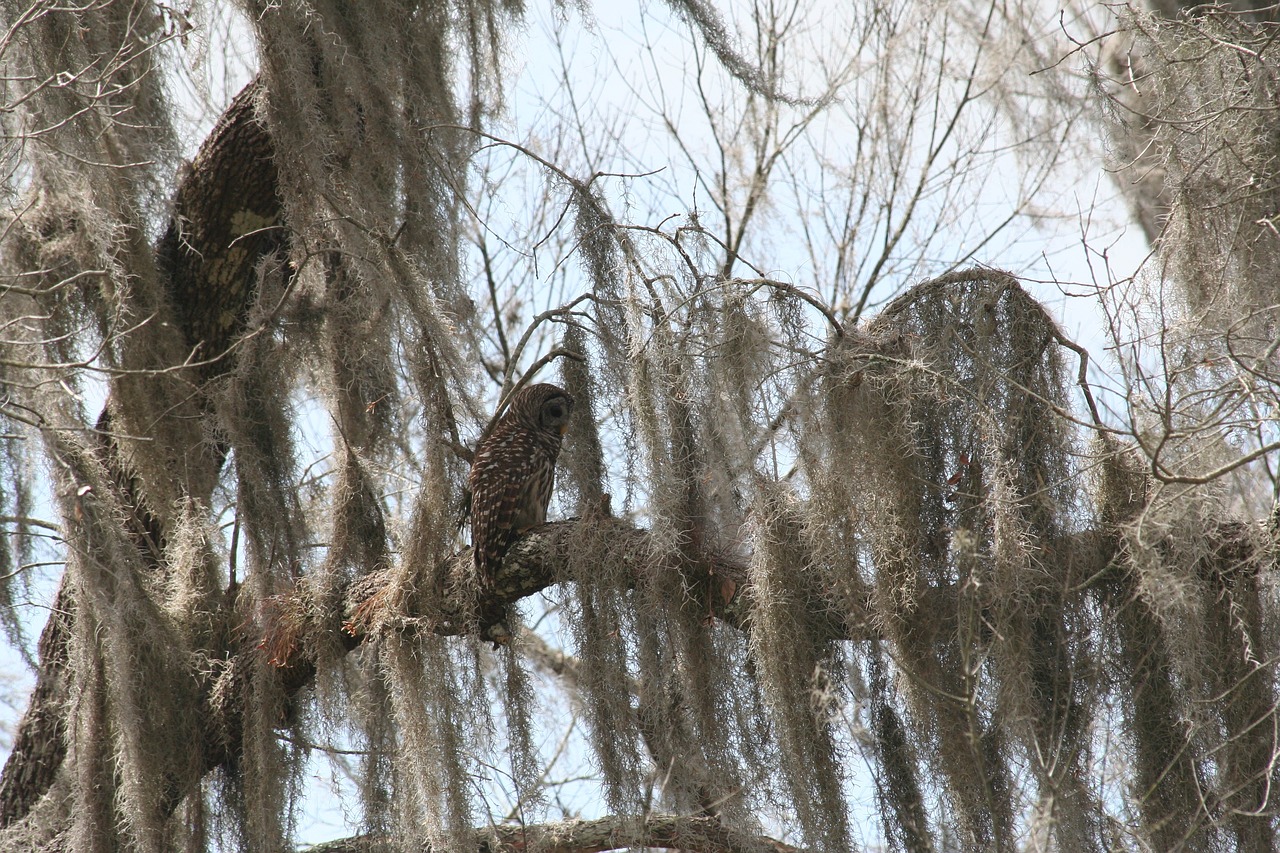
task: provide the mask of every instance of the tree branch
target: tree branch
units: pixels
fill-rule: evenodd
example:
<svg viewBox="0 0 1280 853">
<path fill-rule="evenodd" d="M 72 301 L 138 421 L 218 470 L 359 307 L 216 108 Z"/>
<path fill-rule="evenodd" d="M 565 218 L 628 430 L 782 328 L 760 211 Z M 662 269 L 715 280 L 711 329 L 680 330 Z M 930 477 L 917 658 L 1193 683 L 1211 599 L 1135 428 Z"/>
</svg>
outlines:
<svg viewBox="0 0 1280 853">
<path fill-rule="evenodd" d="M 749 835 L 725 826 L 712 818 L 668 815 L 651 815 L 643 819 L 609 816 L 593 820 L 573 820 L 521 827 L 505 825 L 476 829 L 474 849 L 478 853 L 512 853 L 535 850 L 545 853 L 597 853 L 626 848 L 676 849 L 694 853 L 806 853 L 803 849 L 766 836 Z M 400 848 L 392 846 L 390 839 L 380 836 L 361 836 L 324 843 L 308 848 L 308 853 L 389 853 Z M 428 853 L 432 848 L 424 845 L 423 852 Z"/>
<path fill-rule="evenodd" d="M 256 81 L 245 87 L 232 101 L 180 182 L 169 227 L 156 246 L 157 265 L 166 277 L 172 311 L 195 361 L 190 365 L 201 380 L 226 372 L 254 292 L 254 266 L 281 243 L 279 200 L 271 137 L 256 113 L 262 86 Z M 37 684 L 0 777 L 0 829 L 24 818 L 53 784 L 66 756 L 67 643 L 75 610 L 74 596 L 64 579 L 55 598 L 52 615 L 40 641 L 40 667 Z M 115 439 L 110 404 L 97 423 L 104 461 L 115 477 L 130 516 L 124 520 L 145 559 L 153 560 L 167 533 L 122 458 Z M 218 467 L 223 462 L 219 451 L 209 461 Z"/>
</svg>

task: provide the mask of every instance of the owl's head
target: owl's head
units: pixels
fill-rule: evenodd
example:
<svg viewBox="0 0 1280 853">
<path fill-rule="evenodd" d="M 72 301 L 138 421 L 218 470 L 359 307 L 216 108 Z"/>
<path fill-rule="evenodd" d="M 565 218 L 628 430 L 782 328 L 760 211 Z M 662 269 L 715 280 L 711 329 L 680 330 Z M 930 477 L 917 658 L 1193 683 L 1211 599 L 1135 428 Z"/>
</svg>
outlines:
<svg viewBox="0 0 1280 853">
<path fill-rule="evenodd" d="M 563 389 L 551 384 L 542 383 L 529 386 L 521 390 L 512 401 L 511 409 L 532 427 L 561 435 L 565 433 L 568 427 L 574 401 Z"/>
</svg>

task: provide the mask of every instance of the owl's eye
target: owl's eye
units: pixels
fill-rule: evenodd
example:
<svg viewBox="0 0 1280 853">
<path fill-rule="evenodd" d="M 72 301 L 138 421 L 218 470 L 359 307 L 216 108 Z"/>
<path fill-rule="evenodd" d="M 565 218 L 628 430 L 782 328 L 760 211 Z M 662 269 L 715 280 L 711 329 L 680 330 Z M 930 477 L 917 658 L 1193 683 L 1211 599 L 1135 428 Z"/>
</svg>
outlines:
<svg viewBox="0 0 1280 853">
<path fill-rule="evenodd" d="M 560 418 L 564 416 L 564 410 L 562 406 L 558 404 L 548 407 L 548 414 L 553 418 Z"/>
</svg>

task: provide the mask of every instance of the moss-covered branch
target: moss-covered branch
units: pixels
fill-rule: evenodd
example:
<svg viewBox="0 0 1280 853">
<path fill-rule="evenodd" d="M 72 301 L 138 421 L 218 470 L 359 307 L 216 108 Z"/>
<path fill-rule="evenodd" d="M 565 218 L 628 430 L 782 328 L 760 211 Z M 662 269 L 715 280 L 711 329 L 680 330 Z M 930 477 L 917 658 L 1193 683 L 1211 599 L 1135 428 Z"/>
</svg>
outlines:
<svg viewBox="0 0 1280 853">
<path fill-rule="evenodd" d="M 669 561 L 654 558 L 654 545 L 649 531 L 616 519 L 592 518 L 550 522 L 525 535 L 512 546 L 496 576 L 492 592 L 477 604 L 480 610 L 512 605 L 567 579 L 571 553 L 581 536 L 606 537 L 611 541 L 610 558 L 622 562 L 621 571 L 634 584 L 644 584 L 658 571 L 679 571 L 675 556 Z M 475 630 L 466 589 L 471 575 L 469 549 L 451 555 L 436 575 L 451 578 L 445 587 L 455 591 L 442 600 L 433 597 L 430 610 L 418 607 L 411 596 L 404 607 L 393 611 L 390 592 L 398 577 L 393 570 L 380 570 L 356 579 L 342 592 L 343 614 L 320 629 L 341 634 L 350 649 L 388 627 L 398 629 L 411 625 L 442 635 L 461 635 Z M 705 574 L 688 583 L 686 605 L 704 616 L 709 625 L 715 620 L 738 630 L 750 630 L 751 583 L 745 562 L 737 555 L 713 552 L 699 556 Z M 306 613 L 315 611 L 302 590 L 278 600 L 280 618 L 256 644 L 284 671 L 309 666 L 313 655 L 302 628 Z M 795 591 L 807 597 L 812 618 L 828 641 L 866 641 L 882 636 L 867 614 L 872 613 L 871 593 L 849 610 L 854 616 L 841 619 L 831 610 L 825 595 L 801 572 L 794 576 Z M 935 613 L 939 631 L 947 631 L 948 612 L 955 612 L 954 591 L 944 588 L 923 591 L 920 606 Z"/>
<path fill-rule="evenodd" d="M 167 303 L 158 310 L 171 313 L 183 341 L 178 346 L 188 355 L 182 368 L 166 363 L 144 365 L 112 391 L 155 396 L 158 375 L 180 369 L 192 387 L 225 371 L 253 293 L 254 267 L 280 243 L 280 210 L 271 140 L 256 111 L 262 88 L 256 81 L 235 97 L 179 183 L 170 224 L 155 248 L 156 264 L 162 275 Z M 11 752 L 0 775 L 0 829 L 22 819 L 53 784 L 66 756 L 67 646 L 76 609 L 73 592 L 64 581 L 57 594 L 39 649 L 41 666 L 32 700 L 19 726 Z M 97 424 L 100 459 L 118 489 L 126 527 L 144 559 L 154 565 L 169 533 L 163 516 L 167 507 L 158 508 L 120 442 L 115 416 L 119 401 L 112 397 Z M 189 481 L 200 493 L 184 496 L 206 502 L 223 458 L 221 448 L 207 449 L 198 429 L 192 433 L 200 444 L 169 449 L 188 469 Z M 165 416 L 180 421 L 185 413 L 174 410 Z"/>
<path fill-rule="evenodd" d="M 766 853 L 802 853 L 802 849 L 766 836 L 750 836 L 732 829 L 711 818 L 668 815 L 652 815 L 641 820 L 612 816 L 591 820 L 574 820 L 520 827 L 504 825 L 476 830 L 474 850 L 478 853 L 504 853 L 529 850 L 545 851 L 549 853 L 592 853 L 631 848 L 677 849 L 694 853 Z M 308 848 L 308 853 L 378 853 L 401 849 L 386 839 L 375 835 L 333 841 Z"/>
</svg>

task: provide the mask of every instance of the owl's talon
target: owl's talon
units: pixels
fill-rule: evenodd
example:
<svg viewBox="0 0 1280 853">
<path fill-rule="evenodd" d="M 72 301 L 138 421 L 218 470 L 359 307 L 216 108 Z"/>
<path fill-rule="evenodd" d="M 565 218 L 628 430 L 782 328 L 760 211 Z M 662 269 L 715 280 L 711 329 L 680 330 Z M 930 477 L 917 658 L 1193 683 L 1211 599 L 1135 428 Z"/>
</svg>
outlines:
<svg viewBox="0 0 1280 853">
<path fill-rule="evenodd" d="M 485 627 L 483 634 L 492 644 L 494 650 L 509 644 L 513 640 L 513 635 L 505 621 L 498 621 Z"/>
<path fill-rule="evenodd" d="M 504 604 L 490 600 L 482 600 L 478 605 L 478 610 L 476 616 L 476 630 L 478 639 L 490 641 L 495 649 L 511 642 L 513 634 L 508 624 L 508 613 L 507 608 Z"/>
</svg>

